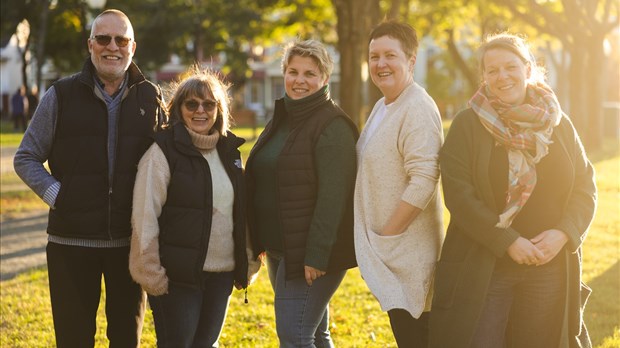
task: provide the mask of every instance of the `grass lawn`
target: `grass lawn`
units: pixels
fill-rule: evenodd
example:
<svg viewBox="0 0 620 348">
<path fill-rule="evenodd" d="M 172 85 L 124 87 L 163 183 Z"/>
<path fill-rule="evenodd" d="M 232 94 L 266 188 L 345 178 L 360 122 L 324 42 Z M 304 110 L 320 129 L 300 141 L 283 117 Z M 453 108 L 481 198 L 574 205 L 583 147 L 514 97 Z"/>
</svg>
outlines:
<svg viewBox="0 0 620 348">
<path fill-rule="evenodd" d="M 594 289 L 586 309 L 585 316 L 594 347 L 601 348 L 620 347 L 620 150 L 616 141 L 608 145 L 603 151 L 592 156 L 597 172 L 597 181 L 599 192 L 599 204 L 596 216 L 584 246 L 583 276 L 586 283 Z M 54 338 L 46 269 L 42 268 L 22 274 L 15 278 L 0 283 L 0 347 L 54 347 Z M 331 330 L 337 347 L 396 347 L 391 332 L 387 315 L 381 311 L 374 297 L 370 294 L 357 269 L 352 269 L 348 274 L 331 302 Z M 221 340 L 221 347 L 277 347 L 273 310 L 273 295 L 264 267 L 256 283 L 248 291 L 249 304 L 245 304 L 243 291 L 234 291 Z M 146 317 L 141 346 L 155 347 L 155 338 L 150 309 Z M 100 306 L 98 318 L 97 347 L 106 347 L 105 328 L 106 324 L 103 310 Z M 17 201 L 37 200 L 23 193 L 12 193 L 10 197 L 3 195 L 0 207 L 6 206 L 5 198 Z M 236 133 L 249 139 L 253 131 L 241 129 Z M 2 185 L 13 182 L 14 178 L 2 178 Z M 245 158 L 251 145 L 250 141 L 243 149 Z"/>
</svg>

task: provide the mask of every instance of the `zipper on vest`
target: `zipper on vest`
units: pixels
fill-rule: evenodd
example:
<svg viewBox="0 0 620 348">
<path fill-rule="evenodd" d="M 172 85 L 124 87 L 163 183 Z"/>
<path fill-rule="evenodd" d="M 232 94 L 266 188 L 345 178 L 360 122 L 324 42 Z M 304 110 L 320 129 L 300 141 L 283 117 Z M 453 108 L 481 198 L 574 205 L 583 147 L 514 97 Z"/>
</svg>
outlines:
<svg viewBox="0 0 620 348">
<path fill-rule="evenodd" d="M 111 209 L 112 201 L 112 194 L 113 192 L 111 184 L 109 187 L 108 196 L 108 208 L 107 225 L 108 235 L 111 241 L 113 239 L 111 229 L 111 223 L 112 207 Z"/>
<path fill-rule="evenodd" d="M 110 155 L 111 151 L 114 152 L 114 160 L 116 160 L 117 151 L 118 145 L 118 123 L 121 117 L 118 117 L 116 121 L 114 129 L 111 129 L 108 125 L 108 134 L 106 135 L 107 153 L 107 159 L 108 191 L 108 209 L 107 224 L 108 236 L 110 240 L 113 240 L 111 224 L 112 216 L 112 202 L 113 186 L 114 176 L 116 169 L 115 165 L 110 169 L 111 164 L 112 166 Z M 115 141 L 114 148 L 110 150 L 110 132 L 114 132 L 115 136 Z M 109 126 L 110 121 L 110 114 L 106 111 L 108 118 L 108 123 Z M 120 114 L 120 108 L 119 110 L 119 116 Z M 107 104 L 106 109 L 107 111 Z"/>
<path fill-rule="evenodd" d="M 211 233 L 212 223 L 213 223 L 212 219 L 213 209 L 209 212 L 204 214 L 203 225 L 201 240 L 201 254 L 198 267 L 199 267 L 198 271 L 202 272 L 207 256 L 209 245 L 209 241 Z M 212 187 L 213 183 L 213 179 L 211 175 L 210 168 L 208 162 L 204 157 L 205 156 L 200 155 L 202 163 L 203 163 L 202 168 L 206 180 L 205 181 L 210 185 L 205 185 L 206 191 L 211 190 L 211 200 L 213 200 L 213 191 Z M 207 197 L 210 195 L 205 195 L 204 202 L 205 206 L 211 205 L 213 207 L 212 201 L 208 203 Z M 206 223 L 207 215 L 211 221 L 210 220 L 209 226 L 204 226 Z"/>
</svg>

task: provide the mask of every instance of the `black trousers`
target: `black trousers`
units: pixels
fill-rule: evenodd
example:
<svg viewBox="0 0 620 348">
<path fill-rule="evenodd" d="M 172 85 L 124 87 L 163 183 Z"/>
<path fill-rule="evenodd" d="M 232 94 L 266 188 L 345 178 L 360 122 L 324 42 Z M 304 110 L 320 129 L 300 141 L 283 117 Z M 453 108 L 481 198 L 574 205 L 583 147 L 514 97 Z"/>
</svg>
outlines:
<svg viewBox="0 0 620 348">
<path fill-rule="evenodd" d="M 128 264 L 129 247 L 113 248 L 93 248 L 69 246 L 49 242 L 46 249 L 52 310 L 57 347 L 62 348 L 70 347 L 81 348 L 93 347 L 96 330 L 96 316 L 101 294 L 102 275 L 105 283 L 105 310 L 107 321 L 107 336 L 110 348 L 138 347 L 144 318 L 146 298 L 138 284 L 133 281 L 129 273 Z"/>
<path fill-rule="evenodd" d="M 430 312 L 423 312 L 420 317 L 421 318 L 416 319 L 407 311 L 403 309 L 393 309 L 388 311 L 391 327 L 398 346 L 400 348 L 426 348 L 428 345 L 428 336 L 429 318 Z"/>
</svg>

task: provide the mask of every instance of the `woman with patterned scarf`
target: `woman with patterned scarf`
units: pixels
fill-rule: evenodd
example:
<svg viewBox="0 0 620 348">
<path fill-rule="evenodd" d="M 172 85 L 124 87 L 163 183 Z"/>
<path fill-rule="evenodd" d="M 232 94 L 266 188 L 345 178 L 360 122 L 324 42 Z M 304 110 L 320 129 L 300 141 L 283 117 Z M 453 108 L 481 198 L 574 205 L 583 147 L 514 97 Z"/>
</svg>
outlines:
<svg viewBox="0 0 620 348">
<path fill-rule="evenodd" d="M 592 346 L 581 315 L 591 289 L 581 283 L 581 247 L 594 214 L 596 203 L 596 190 L 592 165 L 587 158 L 579 138 L 569 119 L 562 111 L 555 94 L 545 82 L 543 70 L 537 66 L 526 42 L 519 36 L 504 33 L 489 37 L 480 47 L 480 67 L 483 83 L 469 102 L 470 108 L 459 113 L 454 120 L 440 154 L 440 163 L 445 202 L 452 216 L 436 272 L 434 297 L 430 325 L 430 347 L 513 347 L 517 348 L 584 347 Z"/>
</svg>

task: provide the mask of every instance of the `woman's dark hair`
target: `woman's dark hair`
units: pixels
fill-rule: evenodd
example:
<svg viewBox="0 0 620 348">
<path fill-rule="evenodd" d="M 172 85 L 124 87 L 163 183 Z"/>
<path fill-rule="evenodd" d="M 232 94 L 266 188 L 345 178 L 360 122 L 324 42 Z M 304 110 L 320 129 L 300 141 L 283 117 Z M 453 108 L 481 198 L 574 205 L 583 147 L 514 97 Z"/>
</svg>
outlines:
<svg viewBox="0 0 620 348">
<path fill-rule="evenodd" d="M 370 32 L 368 43 L 370 43 L 374 39 L 386 36 L 390 37 L 399 41 L 402 49 L 408 58 L 416 56 L 419 43 L 418 40 L 416 30 L 408 24 L 394 20 L 388 20 L 380 23 Z"/>
</svg>

